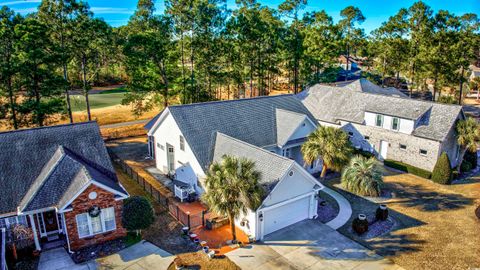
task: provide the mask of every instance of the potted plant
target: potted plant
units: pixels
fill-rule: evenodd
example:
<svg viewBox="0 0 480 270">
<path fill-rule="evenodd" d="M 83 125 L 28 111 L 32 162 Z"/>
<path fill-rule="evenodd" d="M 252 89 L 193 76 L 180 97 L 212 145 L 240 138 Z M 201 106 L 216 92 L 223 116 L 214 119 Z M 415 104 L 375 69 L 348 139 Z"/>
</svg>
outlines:
<svg viewBox="0 0 480 270">
<path fill-rule="evenodd" d="M 352 225 L 352 229 L 358 234 L 362 234 L 368 231 L 368 220 L 366 219 L 366 215 L 362 214 L 359 214 L 358 217 L 353 220 Z"/>
<path fill-rule="evenodd" d="M 387 220 L 388 216 L 388 210 L 386 205 L 384 204 L 382 204 L 377 208 L 376 213 L 376 220 L 380 220 L 383 221 Z"/>
<path fill-rule="evenodd" d="M 178 270 L 183 269 L 184 265 L 183 261 L 178 257 L 176 257 L 173 262 L 176 270 Z"/>
</svg>

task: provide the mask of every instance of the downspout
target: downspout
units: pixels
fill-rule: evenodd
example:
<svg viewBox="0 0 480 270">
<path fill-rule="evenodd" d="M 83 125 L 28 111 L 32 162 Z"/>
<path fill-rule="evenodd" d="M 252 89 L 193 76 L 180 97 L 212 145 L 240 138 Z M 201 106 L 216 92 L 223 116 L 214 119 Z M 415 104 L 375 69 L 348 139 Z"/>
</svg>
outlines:
<svg viewBox="0 0 480 270">
<path fill-rule="evenodd" d="M 68 251 L 71 255 L 72 254 L 74 253 L 71 251 L 69 238 L 68 234 L 68 230 L 66 225 L 64 212 L 61 213 L 62 217 L 63 228 L 67 242 Z"/>
</svg>

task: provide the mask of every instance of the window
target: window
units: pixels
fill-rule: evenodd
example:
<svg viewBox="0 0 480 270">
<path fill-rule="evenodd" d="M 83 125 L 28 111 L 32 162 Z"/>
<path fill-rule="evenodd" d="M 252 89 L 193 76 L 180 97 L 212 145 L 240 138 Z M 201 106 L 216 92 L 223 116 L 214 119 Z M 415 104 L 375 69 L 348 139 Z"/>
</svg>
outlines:
<svg viewBox="0 0 480 270">
<path fill-rule="evenodd" d="M 87 236 L 90 235 L 89 229 L 88 218 L 88 213 L 84 213 L 76 216 L 77 225 L 77 229 L 79 237 L 82 238 Z"/>
<path fill-rule="evenodd" d="M 164 146 L 162 144 L 158 143 L 157 142 L 157 147 L 161 149 L 162 150 L 164 150 Z"/>
<path fill-rule="evenodd" d="M 406 150 L 407 148 L 407 146 L 403 144 L 399 144 L 399 148 L 403 150 Z"/>
<path fill-rule="evenodd" d="M 371 138 L 368 136 L 363 137 L 366 139 L 364 140 L 369 140 Z"/>
<path fill-rule="evenodd" d="M 348 132 L 348 134 L 349 138 L 353 137 L 353 132 Z"/>
<path fill-rule="evenodd" d="M 110 208 L 104 209 L 104 211 L 102 211 L 103 216 L 105 225 L 105 230 L 108 231 L 115 230 L 116 225 L 115 223 L 115 219 L 114 208 L 112 207 Z"/>
<path fill-rule="evenodd" d="M 26 218 L 26 216 L 12 216 L 6 218 L 0 219 L 0 228 L 10 228 L 12 225 L 17 224 L 21 224 L 27 226 L 28 224 Z"/>
<path fill-rule="evenodd" d="M 383 115 L 376 115 L 376 121 L 375 123 L 377 127 L 382 127 L 383 125 Z"/>
<path fill-rule="evenodd" d="M 180 137 L 180 150 L 184 151 L 185 149 L 185 140 L 183 136 L 181 134 Z"/>
<path fill-rule="evenodd" d="M 423 155 L 427 155 L 427 150 L 421 149 L 420 150 L 420 154 Z"/>
<path fill-rule="evenodd" d="M 391 129 L 397 131 L 399 130 L 399 127 L 400 119 L 396 117 L 393 117 L 392 120 L 392 124 Z"/>
<path fill-rule="evenodd" d="M 291 156 L 291 152 L 290 148 L 286 148 L 288 149 L 284 149 L 282 154 L 285 158 L 286 157 L 290 158 Z"/>
<path fill-rule="evenodd" d="M 78 234 L 80 238 L 82 238 L 105 232 L 111 231 L 116 229 L 114 207 L 109 208 L 101 209 L 100 215 L 96 217 L 92 217 L 87 213 L 83 213 L 76 216 Z"/>
</svg>

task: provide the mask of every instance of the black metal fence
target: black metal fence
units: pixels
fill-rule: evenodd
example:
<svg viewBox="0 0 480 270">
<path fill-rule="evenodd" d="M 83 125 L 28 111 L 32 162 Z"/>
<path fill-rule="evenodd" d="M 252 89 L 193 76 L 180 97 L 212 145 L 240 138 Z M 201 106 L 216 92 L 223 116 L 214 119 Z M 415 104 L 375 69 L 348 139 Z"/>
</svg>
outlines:
<svg viewBox="0 0 480 270">
<path fill-rule="evenodd" d="M 174 200 L 174 198 L 163 195 L 159 189 L 151 184 L 143 177 L 136 172 L 133 168 L 111 151 L 109 151 L 110 156 L 114 162 L 120 166 L 123 172 L 129 176 L 138 184 L 142 187 L 144 191 L 150 195 L 159 203 L 166 208 L 167 208 L 169 213 L 182 224 L 190 228 L 194 228 L 206 225 L 205 224 L 205 212 L 194 214 L 188 212 L 184 212 L 178 205 Z"/>
</svg>

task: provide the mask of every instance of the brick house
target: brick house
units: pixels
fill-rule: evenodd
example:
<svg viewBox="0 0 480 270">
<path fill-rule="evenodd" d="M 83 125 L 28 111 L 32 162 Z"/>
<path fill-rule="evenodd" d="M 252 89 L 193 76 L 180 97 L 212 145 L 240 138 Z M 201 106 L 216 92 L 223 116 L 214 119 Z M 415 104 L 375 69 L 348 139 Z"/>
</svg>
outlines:
<svg viewBox="0 0 480 270">
<path fill-rule="evenodd" d="M 12 225 L 20 223 L 31 227 L 34 234 L 35 246 L 37 250 L 54 245 L 66 245 L 69 251 L 74 251 L 87 246 L 115 239 L 126 235 L 126 230 L 122 227 L 121 220 L 123 201 L 129 195 L 118 181 L 96 122 L 81 123 L 38 128 L 0 133 L 0 227 L 10 229 Z"/>
</svg>

